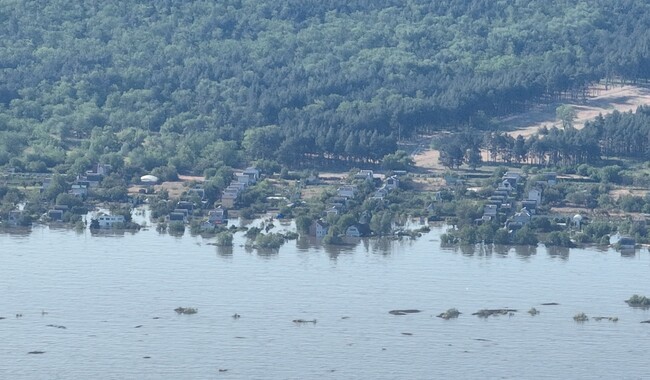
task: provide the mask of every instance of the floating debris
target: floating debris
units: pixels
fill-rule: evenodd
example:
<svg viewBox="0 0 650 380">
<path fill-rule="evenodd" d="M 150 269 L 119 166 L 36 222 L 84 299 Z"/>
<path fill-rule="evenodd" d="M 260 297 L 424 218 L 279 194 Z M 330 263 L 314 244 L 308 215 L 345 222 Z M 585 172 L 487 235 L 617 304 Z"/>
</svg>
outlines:
<svg viewBox="0 0 650 380">
<path fill-rule="evenodd" d="M 6 319 L 6 317 L 0 317 L 0 320 Z"/>
<path fill-rule="evenodd" d="M 198 309 L 189 307 L 185 308 L 186 307 L 179 307 L 173 310 L 179 314 L 196 314 L 198 311 Z"/>
<path fill-rule="evenodd" d="M 229 370 L 227 369 L 220 369 L 217 371 L 222 372 L 226 372 Z"/>
<path fill-rule="evenodd" d="M 140 328 L 144 326 L 142 325 L 138 325 L 133 328 Z"/>
<path fill-rule="evenodd" d="M 482 318 L 487 318 L 491 316 L 508 315 L 514 315 L 514 313 L 518 311 L 515 309 L 482 309 L 477 312 L 472 314 L 472 315 L 476 315 Z"/>
<path fill-rule="evenodd" d="M 539 315 L 540 311 L 533 307 L 534 308 L 532 308 L 527 312 L 532 316 Z"/>
<path fill-rule="evenodd" d="M 607 320 L 612 322 L 616 322 L 618 321 L 618 317 L 606 317 L 602 316 L 600 317 L 595 317 L 591 318 L 594 319 L 596 321 Z"/>
<path fill-rule="evenodd" d="M 439 318 L 441 318 L 447 320 L 454 318 L 458 318 L 459 315 L 463 313 L 459 312 L 456 308 L 453 308 L 449 309 L 445 312 L 442 313 L 436 316 Z"/>
<path fill-rule="evenodd" d="M 233 320 L 234 319 L 238 319 L 241 318 L 241 315 L 240 315 L 236 313 L 232 315 Z"/>
<path fill-rule="evenodd" d="M 545 306 L 557 306 L 561 304 L 553 302 L 552 302 L 550 303 L 543 303 L 540 305 Z"/>
<path fill-rule="evenodd" d="M 149 359 L 152 357 L 148 356 L 143 356 L 144 359 Z"/>
<path fill-rule="evenodd" d="M 348 316 L 344 316 L 340 318 L 343 320 L 345 320 L 351 318 Z"/>
<path fill-rule="evenodd" d="M 407 336 L 412 336 L 413 334 L 414 333 L 403 332 L 400 334 Z"/>
<path fill-rule="evenodd" d="M 153 317 L 152 319 L 156 320 L 161 319 L 160 317 Z"/>
<path fill-rule="evenodd" d="M 64 326 L 60 325 L 49 324 L 45 326 L 50 327 L 61 329 L 68 329 Z"/>
<path fill-rule="evenodd" d="M 32 351 L 28 352 L 28 354 L 43 354 L 46 352 L 44 351 Z"/>
<path fill-rule="evenodd" d="M 636 294 L 629 299 L 625 301 L 629 306 L 633 307 L 650 308 L 650 299 L 644 296 L 640 296 Z"/>
<path fill-rule="evenodd" d="M 317 319 L 309 320 L 300 319 L 296 319 L 292 321 L 297 324 L 303 324 L 310 323 L 315 324 L 317 323 Z"/>
<path fill-rule="evenodd" d="M 641 323 L 645 323 L 650 324 L 650 320 L 646 320 L 646 321 L 639 322 Z"/>
<path fill-rule="evenodd" d="M 14 316 L 17 318 L 22 318 L 23 316 L 23 314 L 19 313 Z"/>
<path fill-rule="evenodd" d="M 585 322 L 589 320 L 588 316 L 584 313 L 578 313 L 573 317 L 574 321 L 579 322 Z"/>
<path fill-rule="evenodd" d="M 404 315 L 416 313 L 420 313 L 421 311 L 422 310 L 412 309 L 404 309 L 402 310 L 393 310 L 389 311 L 389 314 L 396 315 Z"/>
<path fill-rule="evenodd" d="M 490 340 L 482 338 L 476 338 L 473 340 L 477 341 L 486 342 L 490 342 Z"/>
</svg>

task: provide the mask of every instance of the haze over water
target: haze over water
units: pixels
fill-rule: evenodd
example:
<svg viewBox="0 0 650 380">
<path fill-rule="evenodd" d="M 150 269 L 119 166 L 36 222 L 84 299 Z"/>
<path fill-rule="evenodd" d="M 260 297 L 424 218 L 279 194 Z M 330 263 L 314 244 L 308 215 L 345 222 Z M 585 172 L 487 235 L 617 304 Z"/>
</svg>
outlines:
<svg viewBox="0 0 650 380">
<path fill-rule="evenodd" d="M 347 378 L 364 379 L 499 378 L 528 379 L 551 378 L 645 378 L 649 377 L 650 325 L 639 322 L 650 319 L 650 311 L 630 308 L 623 301 L 635 293 L 650 295 L 650 254 L 644 249 L 628 257 L 612 250 L 580 249 L 548 251 L 545 247 L 509 249 L 442 249 L 439 242 L 442 226 L 414 241 L 389 242 L 372 240 L 341 249 L 330 249 L 308 242 L 290 241 L 276 253 L 244 249 L 242 233 L 237 234 L 232 251 L 212 246 L 213 238 L 161 235 L 153 229 L 115 236 L 102 236 L 37 226 L 30 234 L 0 233 L 0 318 L 0 337 L 0 377 L 7 379 L 61 379 L 82 378 L 105 379 L 280 379 Z M 483 319 L 470 315 L 482 308 L 518 308 L 516 315 Z M 572 317 L 579 312 L 594 316 L 618 316 L 619 322 L 600 321 L 574 322 Z M 443 320 L 434 316 L 454 306 L 464 313 L 456 320 Z M 423 312 L 399 317 L 388 313 L 392 309 L 419 309 Z M 179 306 L 199 308 L 196 315 L 178 315 L 173 310 Z M 317 324 L 295 324 L 294 319 L 317 320 Z M 526 311 L 535 306 L 542 313 L 532 318 Z M 540 306 L 553 301 L 559 306 Z"/>
</svg>

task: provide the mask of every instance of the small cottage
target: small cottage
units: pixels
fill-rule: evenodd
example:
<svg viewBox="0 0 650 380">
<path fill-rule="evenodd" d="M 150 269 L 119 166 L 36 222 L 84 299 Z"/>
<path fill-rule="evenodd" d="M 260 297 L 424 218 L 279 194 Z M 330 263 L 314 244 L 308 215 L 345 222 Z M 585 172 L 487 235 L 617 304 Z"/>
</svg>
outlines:
<svg viewBox="0 0 650 380">
<path fill-rule="evenodd" d="M 180 210 L 176 209 L 178 210 L 175 210 L 169 214 L 169 221 L 172 222 L 176 221 L 185 223 L 187 220 L 187 213 Z"/>
<path fill-rule="evenodd" d="M 317 220 L 312 223 L 312 224 L 309 229 L 309 232 L 310 236 L 314 236 L 318 238 L 322 238 L 327 235 L 327 234 L 329 230 L 329 225 L 325 222 L 321 220 Z"/>
<path fill-rule="evenodd" d="M 541 189 L 534 188 L 534 189 L 529 190 L 527 198 L 527 200 L 531 201 L 535 201 L 537 204 L 541 204 L 542 198 L 542 193 Z"/>
<path fill-rule="evenodd" d="M 387 178 L 385 182 L 385 185 L 386 189 L 391 190 L 395 190 L 399 188 L 399 185 L 400 181 L 397 176 L 392 176 L 388 178 Z"/>
<path fill-rule="evenodd" d="M 60 222 L 63 221 L 63 217 L 64 213 L 62 210 L 49 210 L 47 214 L 47 217 L 52 221 Z"/>
<path fill-rule="evenodd" d="M 490 220 L 496 218 L 497 216 L 498 207 L 497 206 L 492 204 L 489 204 L 484 206 L 483 220 Z"/>
<path fill-rule="evenodd" d="M 370 227 L 366 224 L 362 224 L 358 223 L 348 227 L 345 232 L 345 235 L 349 237 L 362 237 L 369 236 L 371 232 Z"/>
<path fill-rule="evenodd" d="M 249 183 L 252 184 L 256 183 L 259 179 L 260 178 L 260 174 L 259 170 L 254 167 L 249 167 L 241 173 L 249 177 Z"/>
<path fill-rule="evenodd" d="M 352 198 L 354 197 L 356 192 L 356 188 L 355 186 L 345 185 L 346 186 L 342 186 L 337 189 L 337 195 L 346 198 Z"/>
<path fill-rule="evenodd" d="M 227 222 L 227 210 L 226 210 L 222 208 L 216 208 L 218 209 L 211 210 L 209 211 L 208 216 L 208 223 L 211 225 L 217 225 L 222 224 Z"/>
<path fill-rule="evenodd" d="M 530 212 L 526 208 L 522 208 L 519 212 L 515 213 L 512 218 L 508 220 L 507 225 L 508 228 L 519 228 L 530 222 L 532 217 Z"/>
<path fill-rule="evenodd" d="M 372 181 L 374 177 L 374 174 L 372 170 L 361 170 L 355 174 L 354 178 L 356 179 L 360 179 L 365 180 Z"/>
<path fill-rule="evenodd" d="M 98 218 L 97 219 L 100 228 L 114 228 L 116 225 L 121 224 L 123 225 L 125 223 L 125 219 L 123 215 L 114 215 L 100 214 Z"/>
</svg>

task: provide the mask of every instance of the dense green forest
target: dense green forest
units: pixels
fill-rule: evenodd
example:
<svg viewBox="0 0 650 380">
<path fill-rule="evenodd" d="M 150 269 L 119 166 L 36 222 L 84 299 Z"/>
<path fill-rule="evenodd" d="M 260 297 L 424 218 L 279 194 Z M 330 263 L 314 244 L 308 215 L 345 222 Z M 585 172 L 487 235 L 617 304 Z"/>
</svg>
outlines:
<svg viewBox="0 0 650 380">
<path fill-rule="evenodd" d="M 421 132 L 464 124 L 472 128 L 489 129 L 489 117 L 520 111 L 537 102 L 564 96 L 582 96 L 587 85 L 603 78 L 645 82 L 650 76 L 650 3 L 636 0 L 528 0 L 379 0 L 367 1 L 321 0 L 127 1 L 6 1 L 0 3 L 0 30 L 4 38 L 0 48 L 0 163 L 28 171 L 79 172 L 98 160 L 134 172 L 162 167 L 174 171 L 198 173 L 221 165 L 236 166 L 252 160 L 267 160 L 289 165 L 329 160 L 376 161 L 396 150 L 398 140 Z"/>
</svg>

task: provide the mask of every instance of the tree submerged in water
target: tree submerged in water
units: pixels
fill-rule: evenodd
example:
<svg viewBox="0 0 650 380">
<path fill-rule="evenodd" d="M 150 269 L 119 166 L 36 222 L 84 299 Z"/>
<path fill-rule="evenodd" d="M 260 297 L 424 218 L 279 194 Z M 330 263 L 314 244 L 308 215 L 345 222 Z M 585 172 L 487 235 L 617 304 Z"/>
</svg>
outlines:
<svg viewBox="0 0 650 380">
<path fill-rule="evenodd" d="M 232 247 L 233 245 L 233 235 L 231 232 L 225 231 L 226 232 L 221 232 L 216 235 L 216 245 L 222 247 Z"/>
<path fill-rule="evenodd" d="M 574 321 L 579 322 L 585 322 L 589 320 L 589 318 L 586 314 L 581 312 L 577 314 L 573 317 Z"/>
<path fill-rule="evenodd" d="M 194 314 L 198 313 L 198 309 L 190 307 L 177 307 L 177 308 L 173 310 L 179 314 Z"/>
<path fill-rule="evenodd" d="M 640 296 L 636 294 L 635 294 L 627 300 L 625 301 L 629 306 L 633 307 L 637 307 L 650 308 L 650 299 L 644 296 Z"/>
<path fill-rule="evenodd" d="M 283 235 L 279 233 L 275 233 L 263 234 L 259 233 L 255 240 L 255 245 L 257 248 L 272 249 L 277 249 L 281 247 L 285 243 L 285 239 Z"/>
<path fill-rule="evenodd" d="M 462 313 L 455 308 L 450 308 L 452 309 L 449 309 L 445 312 L 442 313 L 436 316 L 439 318 L 441 318 L 447 320 L 455 318 L 459 318 L 457 317 Z"/>
</svg>

